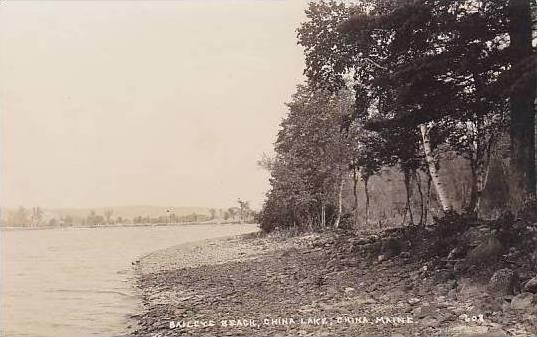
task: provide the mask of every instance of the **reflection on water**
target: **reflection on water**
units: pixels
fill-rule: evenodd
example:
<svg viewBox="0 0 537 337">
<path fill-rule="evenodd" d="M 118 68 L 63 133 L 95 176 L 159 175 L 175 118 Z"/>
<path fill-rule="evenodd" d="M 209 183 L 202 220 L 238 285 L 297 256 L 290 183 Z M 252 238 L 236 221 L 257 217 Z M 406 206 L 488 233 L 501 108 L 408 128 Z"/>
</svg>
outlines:
<svg viewBox="0 0 537 337">
<path fill-rule="evenodd" d="M 181 243 L 256 231 L 256 225 L 191 225 L 193 226 L 97 228 L 80 228 L 1 231 L 1 275 L 0 284 L 1 290 L 0 335 L 19 336 L 58 336 L 119 335 L 127 332 L 128 316 L 138 309 L 138 300 L 132 280 L 134 276 L 131 262 L 145 254 Z"/>
</svg>

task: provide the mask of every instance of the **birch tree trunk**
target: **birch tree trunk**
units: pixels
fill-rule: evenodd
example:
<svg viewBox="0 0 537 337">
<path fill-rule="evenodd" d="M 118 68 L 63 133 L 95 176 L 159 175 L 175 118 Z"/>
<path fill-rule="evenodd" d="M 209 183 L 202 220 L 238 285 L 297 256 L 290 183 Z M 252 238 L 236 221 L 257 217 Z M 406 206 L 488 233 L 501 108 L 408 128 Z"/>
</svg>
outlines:
<svg viewBox="0 0 537 337">
<path fill-rule="evenodd" d="M 429 131 L 428 127 L 424 124 L 420 124 L 420 130 L 422 137 L 425 156 L 432 182 L 435 189 L 443 211 L 445 212 L 449 212 L 453 210 L 453 202 L 449 197 L 444 185 L 441 180 L 438 170 L 436 169 L 436 165 L 430 142 Z"/>
<path fill-rule="evenodd" d="M 339 178 L 338 195 L 338 204 L 337 215 L 336 219 L 334 223 L 334 228 L 338 228 L 340 223 L 342 214 L 343 206 L 343 194 L 344 180 L 345 180 L 342 174 L 341 173 Z"/>
<path fill-rule="evenodd" d="M 470 168 L 471 166 L 471 181 L 470 196 L 468 204 L 466 208 L 466 212 L 473 215 L 477 213 L 479 195 L 478 194 L 478 189 L 479 189 L 477 166 L 476 168 L 475 163 L 471 163 Z"/>
<path fill-rule="evenodd" d="M 353 207 L 354 219 L 354 223 L 357 224 L 358 222 L 358 195 L 357 191 L 358 185 L 358 178 L 357 171 L 356 167 L 353 167 L 353 176 L 352 174 L 353 180 L 353 192 L 354 202 Z"/>
<path fill-rule="evenodd" d="M 468 207 L 468 212 L 474 215 L 478 215 L 480 204 L 482 194 L 487 182 L 489 168 L 490 166 L 490 161 L 487 159 L 478 157 L 471 165 L 472 175 L 472 185 L 471 190 L 470 201 Z M 489 156 L 488 154 L 485 155 Z"/>
<path fill-rule="evenodd" d="M 420 216 L 419 225 L 423 225 L 424 221 L 425 207 L 424 197 L 421 184 L 421 178 L 419 173 L 415 171 L 414 170 L 413 177 L 414 175 L 414 180 L 416 183 L 418 191 L 420 198 Z"/>
<path fill-rule="evenodd" d="M 426 204 L 424 210 L 424 222 L 421 224 L 425 226 L 427 224 L 429 213 L 430 208 L 431 190 L 432 179 L 431 179 L 430 175 L 428 175 L 427 184 L 427 195 Z"/>
<path fill-rule="evenodd" d="M 324 228 L 326 225 L 326 212 L 324 203 L 323 201 L 321 208 L 321 226 Z"/>
<path fill-rule="evenodd" d="M 486 120 L 477 120 L 473 122 L 468 123 L 468 129 L 473 131 L 472 137 L 474 138 L 470 164 L 472 177 L 472 183 L 469 203 L 466 211 L 470 214 L 477 216 L 478 214 L 482 194 L 486 186 L 488 178 L 488 173 L 490 169 L 492 150 L 497 138 L 496 130 L 491 129 L 490 125 L 486 125 Z"/>
</svg>

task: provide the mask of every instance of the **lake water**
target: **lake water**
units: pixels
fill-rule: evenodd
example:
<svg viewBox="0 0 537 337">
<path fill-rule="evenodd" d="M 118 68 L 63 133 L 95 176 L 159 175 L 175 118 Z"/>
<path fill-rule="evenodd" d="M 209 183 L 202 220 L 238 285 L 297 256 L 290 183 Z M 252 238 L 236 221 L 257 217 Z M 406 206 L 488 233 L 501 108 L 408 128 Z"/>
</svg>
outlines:
<svg viewBox="0 0 537 337">
<path fill-rule="evenodd" d="M 139 311 L 140 303 L 133 282 L 134 274 L 131 262 L 151 252 L 183 243 L 256 231 L 256 225 L 191 225 L 183 226 L 48 229 L 40 230 L 1 230 L 0 235 L 1 250 L 0 303 L 0 335 L 17 336 L 57 336 L 120 335 L 128 332 L 128 316 Z"/>
</svg>

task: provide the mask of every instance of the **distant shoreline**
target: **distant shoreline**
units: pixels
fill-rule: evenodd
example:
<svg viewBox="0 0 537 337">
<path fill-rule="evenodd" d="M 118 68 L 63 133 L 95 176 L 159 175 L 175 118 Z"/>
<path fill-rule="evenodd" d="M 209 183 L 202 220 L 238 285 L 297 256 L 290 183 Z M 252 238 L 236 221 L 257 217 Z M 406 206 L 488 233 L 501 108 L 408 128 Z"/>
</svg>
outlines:
<svg viewBox="0 0 537 337">
<path fill-rule="evenodd" d="M 60 229 L 73 229 L 114 228 L 120 228 L 143 227 L 161 227 L 184 226 L 211 225 L 224 225 L 241 224 L 238 222 L 214 222 L 196 222 L 174 223 L 167 223 L 145 224 L 121 224 L 90 226 L 42 226 L 34 227 L 4 226 L 0 226 L 0 231 L 30 230 Z M 244 225 L 248 225 L 250 223 L 244 223 Z"/>
</svg>

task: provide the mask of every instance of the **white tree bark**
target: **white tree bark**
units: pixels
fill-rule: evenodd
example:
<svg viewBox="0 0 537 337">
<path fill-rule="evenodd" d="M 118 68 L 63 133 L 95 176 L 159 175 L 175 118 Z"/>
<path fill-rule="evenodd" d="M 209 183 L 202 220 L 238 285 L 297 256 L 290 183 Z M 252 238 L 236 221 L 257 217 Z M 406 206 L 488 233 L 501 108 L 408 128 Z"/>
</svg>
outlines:
<svg viewBox="0 0 537 337">
<path fill-rule="evenodd" d="M 467 121 L 467 129 L 472 133 L 473 143 L 471 158 L 472 180 L 474 185 L 472 186 L 470 202 L 468 209 L 474 214 L 478 214 L 482 194 L 485 188 L 487 183 L 490 166 L 492 150 L 496 139 L 496 132 L 486 120 Z"/>
<path fill-rule="evenodd" d="M 326 225 L 326 215 L 324 201 L 321 206 L 321 226 L 324 228 Z"/>
<path fill-rule="evenodd" d="M 340 174 L 340 179 L 338 189 L 338 204 L 337 217 L 334 223 L 334 228 L 338 228 L 340 223 L 343 209 L 343 194 L 344 180 L 345 180 L 342 174 Z"/>
<path fill-rule="evenodd" d="M 448 212 L 453 210 L 453 202 L 449 197 L 444 184 L 442 183 L 440 175 L 436 167 L 435 159 L 432 150 L 430 142 L 429 130 L 426 124 L 420 124 L 420 130 L 422 137 L 425 156 L 432 182 L 437 194 L 439 201 L 444 212 Z"/>
</svg>

